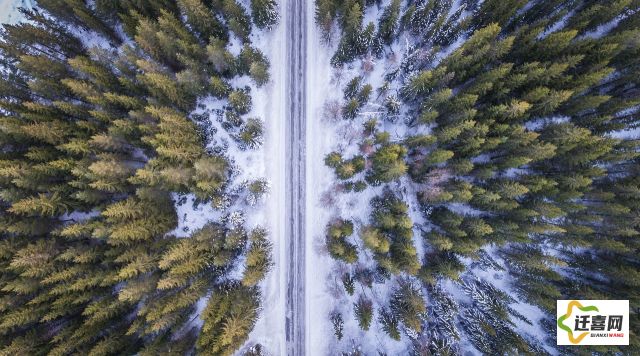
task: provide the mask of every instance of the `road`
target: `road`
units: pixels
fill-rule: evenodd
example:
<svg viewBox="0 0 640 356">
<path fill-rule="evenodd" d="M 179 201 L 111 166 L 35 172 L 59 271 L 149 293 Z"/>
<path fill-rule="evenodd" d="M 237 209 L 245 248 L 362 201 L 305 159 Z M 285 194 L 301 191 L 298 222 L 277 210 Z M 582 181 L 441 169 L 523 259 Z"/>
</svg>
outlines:
<svg viewBox="0 0 640 356">
<path fill-rule="evenodd" d="M 287 62 L 289 66 L 287 71 L 286 88 L 287 104 L 286 113 L 286 187 L 286 227 L 287 263 L 286 284 L 287 288 L 286 301 L 286 342 L 287 354 L 291 356 L 302 356 L 306 354 L 305 325 L 305 214 L 305 165 L 306 89 L 306 8 L 305 0 L 287 0 L 285 17 L 287 22 Z"/>
</svg>

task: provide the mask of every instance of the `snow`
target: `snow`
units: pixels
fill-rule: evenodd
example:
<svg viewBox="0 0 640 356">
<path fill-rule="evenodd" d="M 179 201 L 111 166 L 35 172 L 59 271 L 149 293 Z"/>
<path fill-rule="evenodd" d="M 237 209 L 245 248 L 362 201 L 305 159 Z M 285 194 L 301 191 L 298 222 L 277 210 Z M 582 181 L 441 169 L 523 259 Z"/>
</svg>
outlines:
<svg viewBox="0 0 640 356">
<path fill-rule="evenodd" d="M 205 322 L 199 317 L 201 315 L 205 308 L 209 299 L 210 295 L 206 295 L 206 296 L 199 298 L 196 304 L 194 312 L 190 315 L 189 320 L 176 334 L 174 338 L 177 336 L 187 332 L 193 328 L 201 328 Z"/>
<path fill-rule="evenodd" d="M 613 138 L 626 140 L 635 139 L 640 139 L 640 127 L 635 127 L 631 128 L 626 128 L 622 130 L 612 132 L 610 135 Z M 637 115 L 640 110 L 640 105 L 637 105 L 623 110 L 615 115 L 615 117 L 621 117 L 628 116 L 633 114 Z"/>
<path fill-rule="evenodd" d="M 449 203 L 451 204 L 447 204 L 447 208 L 453 212 L 459 215 L 469 217 L 475 217 L 482 216 L 483 212 L 479 210 L 475 209 L 468 205 L 463 203 Z"/>
<path fill-rule="evenodd" d="M 524 124 L 525 128 L 531 131 L 537 131 L 541 130 L 546 126 L 550 124 L 560 124 L 569 122 L 571 119 L 567 116 L 556 116 L 552 117 L 538 118 L 529 121 Z"/>
<path fill-rule="evenodd" d="M 538 35 L 537 39 L 539 40 L 545 38 L 552 33 L 562 30 L 566 25 L 569 19 L 575 14 L 575 10 L 572 10 L 565 15 L 558 21 L 554 23 L 544 31 Z"/>
<path fill-rule="evenodd" d="M 234 34 L 232 32 L 229 38 L 229 43 L 227 47 L 227 49 L 232 55 L 237 56 L 240 54 L 243 47 L 242 41 Z M 255 39 L 255 30 L 253 34 Z"/>
<path fill-rule="evenodd" d="M 194 194 L 182 195 L 174 193 L 172 195 L 175 203 L 175 207 L 178 218 L 178 226 L 169 234 L 178 237 L 189 237 L 193 231 L 195 231 L 203 227 L 207 222 L 216 220 L 214 219 L 220 216 L 220 212 L 215 210 L 211 204 L 205 203 L 197 204 Z"/>
<path fill-rule="evenodd" d="M 23 16 L 17 11 L 21 7 L 28 8 L 32 8 L 35 4 L 33 0 L 0 0 L 0 23 L 15 24 L 22 20 Z"/>
<path fill-rule="evenodd" d="M 436 55 L 433 64 L 434 67 L 438 65 L 442 60 L 450 55 L 458 49 L 466 42 L 467 38 L 466 36 L 461 36 L 457 38 L 455 42 L 439 51 Z"/>
<path fill-rule="evenodd" d="M 326 197 L 331 197 L 331 193 L 325 191 L 331 184 L 333 173 L 323 163 L 325 154 L 330 152 L 337 139 L 331 126 L 321 120 L 325 101 L 336 96 L 331 86 L 331 72 L 330 59 L 332 49 L 326 48 L 320 39 L 320 34 L 313 21 L 307 21 L 307 30 L 307 73 L 307 109 L 306 132 L 311 134 L 306 135 L 306 224 L 306 282 L 306 321 L 308 326 L 306 337 L 309 355 L 327 355 L 331 342 L 335 338 L 328 316 L 335 302 L 333 295 L 328 290 L 333 282 L 331 275 L 333 261 L 326 251 L 324 244 L 324 229 L 332 214 L 328 206 L 323 207 L 321 201 L 324 194 L 330 194 Z M 307 19 L 313 19 L 314 7 L 313 1 L 307 1 Z"/>
<path fill-rule="evenodd" d="M 370 187 L 360 193 L 343 193 L 332 170 L 323 164 L 325 155 L 333 151 L 339 151 L 346 159 L 360 153 L 358 144 L 361 138 L 362 124 L 371 117 L 378 117 L 381 130 L 390 131 L 393 140 L 402 139 L 409 129 L 401 120 L 396 124 L 380 119 L 377 102 L 375 92 L 382 84 L 385 73 L 398 65 L 393 56 L 388 59 L 375 60 L 373 71 L 365 73 L 363 84 L 371 84 L 374 89 L 371 100 L 362 110 L 359 116 L 352 121 L 327 119 L 325 105 L 328 101 L 343 104 L 343 87 L 354 77 L 361 74 L 362 61 L 357 61 L 337 70 L 330 65 L 330 59 L 336 48 L 336 41 L 328 45 L 322 41 L 318 29 L 312 21 L 307 24 L 308 59 L 307 66 L 307 101 L 306 184 L 307 199 L 306 204 L 307 257 L 306 289 L 308 355 L 338 354 L 358 348 L 364 355 L 373 355 L 382 352 L 391 355 L 406 354 L 410 340 L 404 335 L 400 341 L 391 340 L 382 329 L 378 319 L 379 307 L 387 305 L 391 292 L 396 284 L 395 279 L 373 284 L 373 288 L 360 288 L 358 283 L 352 297 L 345 292 L 341 279 L 342 274 L 352 268 L 338 263 L 329 256 L 325 246 L 325 230 L 328 223 L 335 218 L 349 219 L 355 223 L 354 233 L 348 240 L 357 244 L 360 257 L 357 266 L 372 267 L 372 254 L 365 250 L 358 236 L 361 225 L 369 223 L 370 200 L 382 192 L 383 187 Z M 354 316 L 353 305 L 362 293 L 374 302 L 374 316 L 369 330 L 365 332 L 360 329 Z M 344 321 L 343 339 L 338 341 L 329 318 L 330 312 L 339 311 Z M 409 192 L 402 197 L 408 204 L 414 221 L 421 222 L 421 214 L 417 214 L 417 204 L 414 192 Z M 378 9 L 371 7 L 365 14 L 365 27 L 368 22 L 376 22 L 388 0 Z M 314 5 L 311 0 L 307 4 L 308 18 L 313 18 Z M 417 240 L 422 240 L 416 226 L 415 236 Z M 418 243 L 418 251 L 422 255 L 422 246 Z"/>
<path fill-rule="evenodd" d="M 619 22 L 625 18 L 625 16 L 618 16 L 612 20 L 599 26 L 593 30 L 588 32 L 584 34 L 584 37 L 587 38 L 597 39 L 602 37 L 606 35 L 613 29 L 617 26 Z"/>
<path fill-rule="evenodd" d="M 85 212 L 75 211 L 63 214 L 60 218 L 60 220 L 65 221 L 82 222 L 91 219 L 100 215 L 100 211 L 99 211 L 95 209 L 88 212 Z"/>
<path fill-rule="evenodd" d="M 256 171 L 259 166 L 259 174 L 267 177 L 270 182 L 271 191 L 260 211 L 251 216 L 249 220 L 259 222 L 268 228 L 273 248 L 272 256 L 274 267 L 261 284 L 263 301 L 260 316 L 246 344 L 250 346 L 259 342 L 269 355 L 280 355 L 285 353 L 285 317 L 286 278 L 284 266 L 286 265 L 285 247 L 285 161 L 285 71 L 288 67 L 286 61 L 285 21 L 281 21 L 271 32 L 254 31 L 251 42 L 267 56 L 271 64 L 271 81 L 261 88 L 256 90 L 252 89 L 253 110 L 249 117 L 260 116 L 265 122 L 265 142 L 259 160 L 248 165 L 242 165 L 247 171 Z M 284 9 L 285 0 L 279 0 L 280 11 Z"/>
</svg>

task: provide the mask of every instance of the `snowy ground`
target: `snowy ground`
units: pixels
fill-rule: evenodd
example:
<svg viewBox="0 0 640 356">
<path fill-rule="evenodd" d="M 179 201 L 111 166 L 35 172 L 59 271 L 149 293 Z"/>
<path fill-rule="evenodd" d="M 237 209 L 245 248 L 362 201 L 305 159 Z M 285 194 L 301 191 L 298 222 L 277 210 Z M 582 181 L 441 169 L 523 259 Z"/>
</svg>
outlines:
<svg viewBox="0 0 640 356">
<path fill-rule="evenodd" d="M 306 200 L 306 244 L 307 266 L 306 274 L 307 338 L 310 355 L 326 355 L 331 342 L 334 338 L 328 319 L 331 305 L 336 301 L 327 288 L 331 283 L 330 269 L 333 263 L 324 246 L 324 227 L 333 213 L 321 204 L 321 198 L 327 188 L 331 186 L 333 174 L 323 163 L 324 156 L 334 144 L 336 136 L 332 127 L 321 120 L 323 106 L 326 99 L 332 96 L 330 56 L 330 51 L 321 43 L 318 30 L 313 21 L 307 21 L 307 69 L 307 126 L 306 155 L 307 159 Z M 315 7 L 313 1 L 307 1 L 307 17 L 312 20 Z"/>
<path fill-rule="evenodd" d="M 0 23 L 14 24 L 22 19 L 22 15 L 18 12 L 18 8 L 22 7 L 29 8 L 34 5 L 34 0 L 0 0 Z"/>
<path fill-rule="evenodd" d="M 367 114 L 352 122 L 326 120 L 325 113 L 327 103 L 342 101 L 343 86 L 360 71 L 360 61 L 345 70 L 336 70 L 329 64 L 337 43 L 335 38 L 329 47 L 322 39 L 318 28 L 313 22 L 309 22 L 307 40 L 308 45 L 307 100 L 307 143 L 306 147 L 307 161 L 307 246 L 307 329 L 310 355 L 333 355 L 356 348 L 368 356 L 383 351 L 390 355 L 403 354 L 407 348 L 406 339 L 396 342 L 385 335 L 375 316 L 369 332 L 361 331 L 353 315 L 352 305 L 361 291 L 357 290 L 354 296 L 348 296 L 344 291 L 340 277 L 344 271 L 329 256 L 325 246 L 325 229 L 330 220 L 339 217 L 352 220 L 357 223 L 366 223 L 370 212 L 369 203 L 370 199 L 380 193 L 380 188 L 370 188 L 359 194 L 344 194 L 338 189 L 333 171 L 324 164 L 324 156 L 333 151 L 338 151 L 348 158 L 358 153 L 357 143 L 361 129 L 358 125 L 366 119 Z M 334 311 L 341 312 L 344 320 L 344 338 L 338 343 L 328 316 Z M 376 286 L 371 290 L 362 291 L 378 305 L 385 302 L 389 290 L 386 285 Z M 385 67 L 381 62 L 367 79 L 380 81 Z M 370 10 L 365 15 L 365 22 L 374 21 L 377 13 Z M 315 10 L 313 0 L 307 3 L 308 17 L 312 17 Z M 375 88 L 379 83 L 373 83 Z M 354 236 L 351 241 L 358 239 Z"/>
<path fill-rule="evenodd" d="M 270 355 L 282 355 L 285 349 L 285 300 L 286 282 L 284 266 L 285 262 L 285 201 L 285 85 L 285 71 L 287 67 L 285 61 L 285 21 L 281 19 L 279 25 L 268 33 L 255 33 L 252 41 L 269 59 L 271 64 L 270 73 L 272 79 L 267 85 L 252 93 L 256 114 L 265 120 L 265 142 L 262 160 L 259 165 L 263 167 L 264 173 L 270 182 L 271 190 L 262 209 L 263 224 L 268 227 L 273 245 L 273 256 L 274 267 L 263 283 L 263 310 L 247 344 L 261 343 Z M 284 9 L 284 0 L 279 1 L 280 10 Z"/>
</svg>

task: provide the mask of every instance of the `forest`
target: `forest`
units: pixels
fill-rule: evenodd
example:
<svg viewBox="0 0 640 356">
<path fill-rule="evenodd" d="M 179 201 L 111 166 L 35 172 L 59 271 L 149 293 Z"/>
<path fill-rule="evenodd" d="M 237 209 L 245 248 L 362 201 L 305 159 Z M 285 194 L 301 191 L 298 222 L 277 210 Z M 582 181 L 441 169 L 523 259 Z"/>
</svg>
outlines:
<svg viewBox="0 0 640 356">
<path fill-rule="evenodd" d="M 304 105 L 322 103 L 320 115 L 309 108 L 306 120 L 325 131 L 307 132 L 305 167 L 310 168 L 306 196 L 307 220 L 306 279 L 306 316 L 322 309 L 322 319 L 307 318 L 302 335 L 322 335 L 305 345 L 311 352 L 345 356 L 376 355 L 640 355 L 640 0 L 299 0 L 310 17 L 298 30 L 312 35 L 296 42 L 309 48 L 305 64 L 326 61 L 326 67 L 306 68 Z M 268 113 L 255 108 L 275 99 L 288 78 L 289 39 L 263 36 L 290 22 L 286 0 L 36 0 L 33 9 L 21 9 L 22 22 L 0 26 L 0 355 L 274 355 L 285 350 L 279 339 L 288 316 L 264 320 L 284 310 L 284 247 L 294 236 L 274 236 L 273 223 L 263 204 L 269 197 L 271 180 L 284 180 L 285 157 L 266 157 L 263 146 L 286 137 L 268 132 L 269 124 L 290 125 L 282 102 Z M 557 346 L 556 300 L 630 300 L 629 346 Z M 282 176 L 263 176 L 265 164 L 283 168 Z M 318 70 L 329 85 L 316 87 Z"/>
<path fill-rule="evenodd" d="M 184 354 L 231 355 L 244 344 L 261 308 L 260 282 L 271 267 L 271 245 L 265 227 L 247 225 L 239 207 L 252 203 L 267 191 L 266 183 L 259 180 L 238 185 L 232 182 L 244 168 L 235 164 L 227 142 L 217 139 L 223 134 L 240 150 L 252 150 L 262 144 L 263 128 L 261 118 L 246 117 L 251 108 L 251 87 L 236 79 L 246 75 L 254 88 L 269 82 L 269 60 L 251 43 L 251 31 L 271 29 L 280 16 L 274 0 L 251 0 L 249 10 L 235 0 L 124 0 L 120 1 L 38 0 L 36 8 L 21 11 L 26 20 L 14 25 L 4 25 L 0 33 L 0 321 L 0 355 L 180 355 Z M 176 230 L 180 218 L 175 210 L 188 194 L 199 204 L 211 204 L 219 213 L 217 218 L 179 238 Z M 195 114 L 208 100 L 223 103 L 214 128 L 206 115 Z M 259 354 L 259 344 L 250 351 Z"/>
<path fill-rule="evenodd" d="M 640 0 L 551 0 L 427 0 L 315 0 L 315 18 L 327 47 L 334 50 L 331 61 L 342 97 L 325 105 L 325 119 L 355 130 L 354 141 L 326 154 L 324 164 L 335 173 L 336 192 L 370 205 L 363 216 L 346 209 L 326 225 L 326 248 L 337 264 L 334 276 L 342 290 L 334 311 L 327 315 L 342 354 L 359 356 L 363 338 L 378 324 L 386 340 L 406 340 L 411 355 L 455 355 L 467 350 L 489 355 L 523 354 L 540 355 L 638 354 L 640 347 L 638 310 L 640 299 L 640 169 L 638 133 L 640 101 Z M 630 346 L 555 346 L 556 303 L 558 299 L 597 299 L 630 300 Z M 524 303 L 542 312 L 537 335 L 521 333 L 523 327 L 538 327 L 517 308 Z M 354 318 L 360 329 L 347 334 L 345 324 Z"/>
</svg>

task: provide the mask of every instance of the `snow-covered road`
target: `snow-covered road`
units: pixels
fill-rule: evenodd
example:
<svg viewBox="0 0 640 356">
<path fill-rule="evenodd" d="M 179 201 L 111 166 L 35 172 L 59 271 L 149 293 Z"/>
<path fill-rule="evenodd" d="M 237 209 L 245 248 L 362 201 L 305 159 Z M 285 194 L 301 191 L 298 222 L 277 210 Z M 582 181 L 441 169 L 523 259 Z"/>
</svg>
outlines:
<svg viewBox="0 0 640 356">
<path fill-rule="evenodd" d="M 306 313 L 305 292 L 305 205 L 306 201 L 305 188 L 305 171 L 306 87 L 306 8 L 304 0 L 291 0 L 287 2 L 285 17 L 287 25 L 287 55 L 288 67 L 286 85 L 287 100 L 286 157 L 286 214 L 287 274 L 286 329 L 287 355 L 306 355 L 306 338 L 305 317 Z"/>
</svg>

